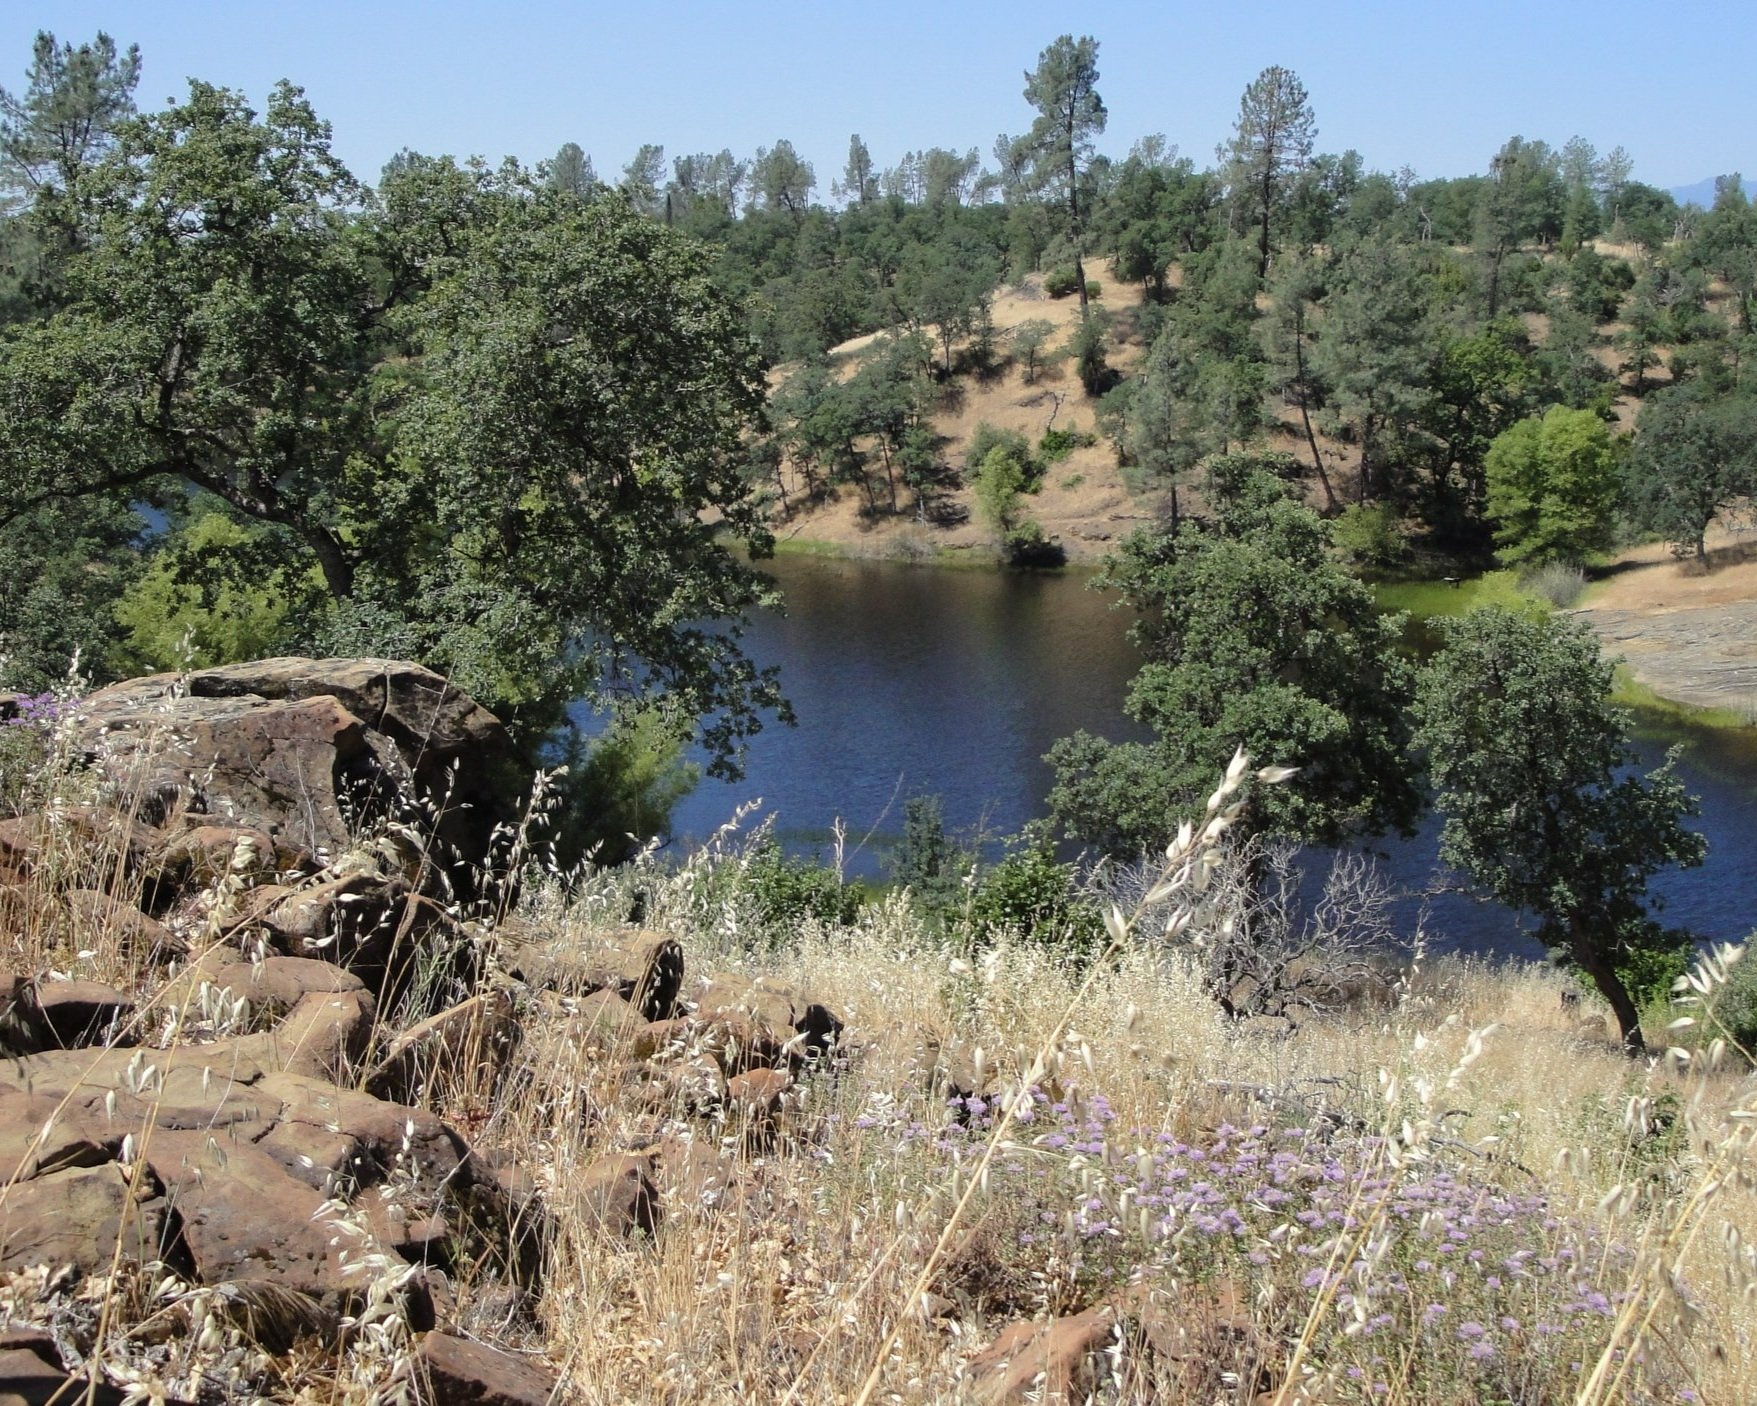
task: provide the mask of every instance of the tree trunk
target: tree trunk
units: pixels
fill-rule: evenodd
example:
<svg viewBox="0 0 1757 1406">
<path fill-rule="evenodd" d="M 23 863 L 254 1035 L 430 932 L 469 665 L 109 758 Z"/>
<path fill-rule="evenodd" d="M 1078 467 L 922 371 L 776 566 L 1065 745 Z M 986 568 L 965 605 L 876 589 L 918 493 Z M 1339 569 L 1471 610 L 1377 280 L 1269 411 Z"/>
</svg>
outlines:
<svg viewBox="0 0 1757 1406">
<path fill-rule="evenodd" d="M 1331 482 L 1324 467 L 1309 412 L 1309 390 L 1303 358 L 1303 314 L 1299 312 L 1294 337 L 1298 401 L 1305 433 L 1313 458 L 1314 467 L 1326 494 L 1327 512 L 1332 515 L 1336 514 L 1338 503 Z"/>
<path fill-rule="evenodd" d="M 1574 961 L 1590 978 L 1611 1007 L 1617 1021 L 1624 1053 L 1632 1057 L 1645 1056 L 1646 1049 L 1638 1011 L 1623 982 L 1605 951 L 1596 941 L 1584 917 L 1575 913 L 1569 917 L 1570 949 Z"/>
</svg>

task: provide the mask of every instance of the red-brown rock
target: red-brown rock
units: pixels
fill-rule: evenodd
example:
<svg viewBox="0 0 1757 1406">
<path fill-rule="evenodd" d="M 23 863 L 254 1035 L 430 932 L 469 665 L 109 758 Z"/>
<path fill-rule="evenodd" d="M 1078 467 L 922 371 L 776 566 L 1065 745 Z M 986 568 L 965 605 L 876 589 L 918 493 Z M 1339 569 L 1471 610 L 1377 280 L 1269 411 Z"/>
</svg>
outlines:
<svg viewBox="0 0 1757 1406">
<path fill-rule="evenodd" d="M 73 1168 L 13 1184 L 0 1191 L 0 1269 L 69 1264 L 88 1274 L 108 1272 L 120 1241 L 123 1260 L 142 1262 L 157 1259 L 164 1229 L 164 1204 L 155 1197 L 136 1199 L 119 1164 Z M 144 1191 L 155 1190 L 149 1181 Z"/>
<path fill-rule="evenodd" d="M 635 1155 L 609 1156 L 592 1164 L 580 1178 L 577 1190 L 581 1206 L 597 1229 L 613 1238 L 624 1238 L 638 1231 L 651 1236 L 656 1234 L 661 1216 L 661 1204 L 652 1175 L 650 1157 Z"/>
<path fill-rule="evenodd" d="M 423 1336 L 416 1350 L 417 1369 L 425 1381 L 422 1400 L 432 1406 L 550 1406 L 557 1398 L 557 1375 L 541 1361 L 512 1354 L 481 1343 L 439 1332 L 429 1332 Z"/>
</svg>

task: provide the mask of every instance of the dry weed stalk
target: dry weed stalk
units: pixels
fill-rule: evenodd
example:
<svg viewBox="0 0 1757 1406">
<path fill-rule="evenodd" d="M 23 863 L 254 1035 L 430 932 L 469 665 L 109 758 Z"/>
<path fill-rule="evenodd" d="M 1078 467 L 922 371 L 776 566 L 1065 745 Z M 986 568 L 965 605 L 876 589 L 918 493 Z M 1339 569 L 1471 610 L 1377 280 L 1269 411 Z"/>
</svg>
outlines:
<svg viewBox="0 0 1757 1406">
<path fill-rule="evenodd" d="M 955 1202 L 939 1235 L 877 1349 L 851 1406 L 867 1406 L 879 1385 L 904 1323 L 912 1318 L 964 1220 L 979 1188 L 985 1188 L 994 1159 L 1022 1109 L 1029 1105 L 1034 1087 L 1042 1082 L 1077 1009 L 1111 959 L 1128 944 L 1133 926 L 1144 912 L 1181 894 L 1201 895 L 1210 884 L 1220 863 L 1221 840 L 1244 809 L 1244 801 L 1230 799 L 1247 781 L 1250 760 L 1241 748 L 1229 764 L 1220 784 L 1208 800 L 1200 829 L 1186 820 L 1168 847 L 1158 882 L 1145 893 L 1130 915 L 1112 903 L 1104 914 L 1109 943 L 1090 966 L 1087 976 L 1013 1085 L 999 1099 L 1001 1115 L 994 1123 L 981 1155 L 961 1190 L 953 1183 Z M 1196 916 L 1194 903 L 1176 905 L 1164 925 L 1164 937 L 1175 940 Z M 1273 766 L 1255 774 L 1262 784 L 1277 784 L 1294 776 L 1295 769 Z M 791 1390 L 785 1402 L 796 1399 Z"/>
</svg>

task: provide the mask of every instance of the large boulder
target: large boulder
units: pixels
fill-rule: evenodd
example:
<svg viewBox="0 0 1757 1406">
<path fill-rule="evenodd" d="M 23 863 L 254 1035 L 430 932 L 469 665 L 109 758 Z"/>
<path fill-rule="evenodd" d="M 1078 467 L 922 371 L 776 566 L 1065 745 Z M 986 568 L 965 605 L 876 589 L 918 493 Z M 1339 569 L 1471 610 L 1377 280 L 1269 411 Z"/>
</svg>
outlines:
<svg viewBox="0 0 1757 1406">
<path fill-rule="evenodd" d="M 83 706 L 83 742 L 117 794 L 132 798 L 154 824 L 178 810 L 267 834 L 278 850 L 307 851 L 324 861 L 340 855 L 358 830 L 390 816 L 416 820 L 439 843 L 447 869 L 465 870 L 486 860 L 494 827 L 514 819 L 516 796 L 528 778 L 499 719 L 436 674 L 415 664 L 388 660 L 278 658 L 175 675 L 163 674 L 121 683 L 94 693 Z"/>
</svg>

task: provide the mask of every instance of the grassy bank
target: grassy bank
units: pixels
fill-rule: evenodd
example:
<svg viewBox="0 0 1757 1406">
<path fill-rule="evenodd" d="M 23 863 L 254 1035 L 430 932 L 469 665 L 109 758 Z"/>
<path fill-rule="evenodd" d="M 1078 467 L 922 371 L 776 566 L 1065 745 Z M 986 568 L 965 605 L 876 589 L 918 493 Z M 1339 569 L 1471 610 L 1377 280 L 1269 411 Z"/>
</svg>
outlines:
<svg viewBox="0 0 1757 1406">
<path fill-rule="evenodd" d="M 1213 998 L 1204 952 L 1239 920 L 1232 887 L 1204 882 L 1225 794 L 1169 861 L 1151 907 L 1112 917 L 1110 949 L 1094 962 L 1049 944 L 929 920 L 898 890 L 845 914 L 774 916 L 762 870 L 730 829 L 678 864 L 647 860 L 561 882 L 532 874 L 512 922 L 480 932 L 481 989 L 511 994 L 519 1016 L 514 1046 L 434 1070 L 418 1097 L 529 1188 L 548 1224 L 541 1280 L 515 1296 L 484 1260 L 453 1262 L 445 1292 L 456 1330 L 556 1367 L 564 1400 L 654 1403 L 1027 1401 L 1032 1385 L 1002 1391 L 1018 1325 L 1093 1313 L 1099 1331 L 1050 1373 L 1076 1399 L 1115 1403 L 1170 1401 L 1431 1405 L 1471 1402 L 1741 1402 L 1757 1369 L 1757 1182 L 1751 1081 L 1733 1054 L 1632 1062 L 1617 1051 L 1603 1011 L 1550 968 L 1415 959 L 1284 1020 L 1228 1021 Z M 681 944 L 690 1002 L 713 980 L 822 1004 L 844 1024 L 833 1049 L 795 1069 L 772 1104 L 737 1091 L 753 1036 L 729 1044 L 692 1013 L 662 1028 L 596 1023 L 568 993 L 526 991 L 509 973 L 510 951 L 582 952 L 635 914 Z M 388 1402 L 409 1386 L 411 1337 L 389 1332 L 280 1351 L 227 1327 L 188 1328 L 189 1287 L 151 1276 L 85 1289 L 107 1305 L 107 1334 L 86 1349 L 117 1380 L 174 1385 L 224 1381 L 228 1392 L 277 1401 Z M 153 1011 L 166 980 L 98 922 L 57 921 L 15 941 L 16 966 L 117 982 Z M 658 1208 L 648 1228 L 613 1237 L 586 1183 L 606 1157 L 650 1160 Z M 39 1274 L 0 1275 L 0 1305 L 12 1318 L 60 1324 Z M 175 1034 L 156 1018 L 128 1031 L 146 1063 Z M 429 1012 L 410 1004 L 373 1037 L 380 1045 Z M 189 961 L 221 939 L 196 909 Z M 1705 973 L 1702 990 L 1723 1000 L 1720 973 Z"/>
</svg>

